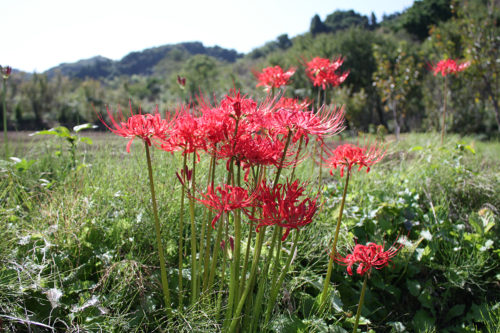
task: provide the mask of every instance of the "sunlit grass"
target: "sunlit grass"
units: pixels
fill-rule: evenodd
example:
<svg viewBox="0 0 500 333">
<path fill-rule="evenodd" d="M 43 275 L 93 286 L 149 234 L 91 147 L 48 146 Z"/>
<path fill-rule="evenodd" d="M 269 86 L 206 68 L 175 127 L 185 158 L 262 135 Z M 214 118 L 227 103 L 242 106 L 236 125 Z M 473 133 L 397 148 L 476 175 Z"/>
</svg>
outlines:
<svg viewBox="0 0 500 333">
<path fill-rule="evenodd" d="M 26 170 L 17 170 L 13 162 L 0 161 L 0 217 L 2 221 L 0 249 L 0 312 L 10 317 L 1 317 L 7 331 L 25 330 L 40 323 L 61 330 L 150 331 L 160 326 L 173 331 L 219 331 L 221 323 L 214 320 L 214 304 L 199 304 L 178 314 L 175 322 L 168 321 L 161 309 L 161 290 L 152 234 L 152 215 L 149 209 L 148 179 L 143 144 L 133 143 L 130 154 L 126 153 L 124 141 L 110 134 L 88 134 L 95 144 L 77 146 L 77 161 L 85 166 L 72 171 L 68 154 L 54 155 L 62 143 L 57 140 L 27 139 L 19 132 L 10 142 L 14 156 L 36 161 Z M 426 322 L 437 330 L 454 325 L 452 319 L 426 320 L 470 300 L 474 306 L 493 306 L 499 299 L 499 290 L 494 285 L 498 263 L 498 228 L 500 200 L 500 143 L 478 141 L 471 137 L 448 136 L 444 146 L 439 146 L 439 134 L 408 134 L 399 142 L 389 142 L 386 158 L 368 173 L 364 171 L 353 173 L 338 248 L 344 251 L 356 236 L 359 242 L 374 241 L 392 243 L 397 235 L 406 232 L 411 227 L 414 244 L 422 237 L 416 248 L 395 259 L 395 267 L 372 278 L 374 291 L 367 294 L 365 316 L 369 317 L 374 330 L 389 330 L 387 322 L 402 322 L 407 329 Z M 314 223 L 304 232 L 290 276 L 285 279 L 285 293 L 280 296 L 268 329 L 276 331 L 290 327 L 319 332 L 324 327 L 342 326 L 348 330 L 360 288 L 358 280 L 346 280 L 344 270 L 335 269 L 333 280 L 338 287 L 326 312 L 317 317 L 313 308 L 319 294 L 328 261 L 327 247 L 335 225 L 342 185 L 338 177 L 332 177 L 324 169 L 323 206 Z M 169 277 L 175 285 L 177 277 L 177 247 L 180 186 L 175 175 L 182 163 L 179 156 L 153 150 L 153 161 Z M 301 179 L 308 179 L 311 192 L 317 191 L 317 167 L 307 157 L 296 172 Z M 494 324 L 477 316 L 463 316 L 463 325 L 489 327 Z M 474 224 L 492 220 L 495 226 L 482 233 L 475 232 Z M 202 188 L 206 185 L 208 162 L 203 160 L 198 182 Z M 415 281 L 419 283 L 405 299 L 404 309 L 395 306 Z M 434 307 L 425 300 L 433 294 L 441 295 L 440 302 Z M 491 309 L 491 320 L 498 321 L 498 315 Z M 195 218 L 204 219 L 200 209 Z M 226 166 L 220 165 L 220 178 Z"/>
</svg>

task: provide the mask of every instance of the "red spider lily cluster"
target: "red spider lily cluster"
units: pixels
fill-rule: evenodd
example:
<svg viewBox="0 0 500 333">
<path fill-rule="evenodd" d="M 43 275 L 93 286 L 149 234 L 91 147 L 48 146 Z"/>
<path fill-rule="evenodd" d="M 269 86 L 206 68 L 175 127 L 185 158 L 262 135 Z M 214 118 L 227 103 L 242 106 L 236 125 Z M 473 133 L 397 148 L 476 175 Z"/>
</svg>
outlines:
<svg viewBox="0 0 500 333">
<path fill-rule="evenodd" d="M 325 150 L 326 154 L 323 158 L 323 164 L 331 169 L 329 173 L 333 175 L 333 169 L 340 168 L 340 176 L 343 177 L 345 167 L 350 171 L 354 165 L 360 166 L 358 170 L 361 170 L 364 166 L 367 172 L 369 172 L 372 165 L 380 161 L 385 155 L 386 151 L 384 147 L 376 143 L 369 145 L 369 144 L 362 147 L 355 146 L 351 144 L 346 144 L 338 146 L 332 150 L 328 148 Z"/>
<path fill-rule="evenodd" d="M 295 72 L 297 68 L 291 67 L 285 73 L 280 66 L 275 66 L 273 67 L 267 67 L 263 69 L 261 73 L 254 72 L 254 74 L 259 82 L 256 87 L 264 86 L 266 91 L 268 91 L 273 88 L 279 88 L 283 86 L 287 85 L 291 77 Z"/>
<path fill-rule="evenodd" d="M 132 114 L 126 121 L 120 111 L 116 120 L 108 108 L 109 125 L 100 114 L 101 120 L 109 130 L 116 134 L 130 139 L 127 145 L 128 153 L 132 142 L 136 137 L 148 144 L 169 152 L 179 151 L 183 154 L 195 153 L 199 158 L 199 153 L 204 152 L 220 161 L 224 161 L 228 172 L 232 163 L 245 171 L 244 181 L 248 181 L 250 171 L 257 167 L 283 167 L 296 166 L 300 159 L 293 159 L 299 149 L 299 139 L 307 144 L 312 136 L 321 143 L 325 138 L 343 130 L 344 112 L 343 108 L 324 108 L 315 113 L 309 109 L 310 103 L 287 98 L 273 99 L 268 98 L 260 104 L 233 89 L 218 105 L 213 106 L 200 97 L 198 107 L 183 107 L 168 119 L 162 119 L 157 109 L 154 114 Z M 284 239 L 291 229 L 296 229 L 311 222 L 317 206 L 316 200 L 307 199 L 297 202 L 304 191 L 304 187 L 295 182 L 287 185 L 279 185 L 272 190 L 263 185 L 259 189 L 259 195 L 251 195 L 243 188 L 226 184 L 214 188 L 209 186 L 206 193 L 201 193 L 198 201 L 217 213 L 212 222 L 213 226 L 223 213 L 236 209 L 244 209 L 253 205 L 253 200 L 260 202 L 269 214 L 259 220 L 259 226 L 274 224 L 287 228 Z M 178 177 L 182 182 L 189 170 L 182 170 L 182 176 Z M 271 198 L 277 206 L 272 207 Z"/>
<path fill-rule="evenodd" d="M 270 95 L 260 103 L 234 89 L 218 102 L 211 102 L 200 96 L 191 104 L 180 107 L 175 112 L 162 117 L 157 109 L 151 114 L 134 113 L 130 104 L 130 116 L 126 119 L 120 110 L 116 116 L 108 107 L 106 116 L 99 114 L 99 118 L 109 130 L 115 134 L 129 139 L 126 149 L 129 153 L 134 138 L 144 141 L 148 165 L 159 253 L 162 253 L 159 222 L 154 194 L 151 160 L 149 153 L 150 146 L 172 153 L 178 152 L 183 158 L 183 168 L 176 174 L 182 186 L 179 220 L 179 308 L 184 306 L 183 274 L 184 206 L 184 197 L 189 198 L 191 251 L 191 305 L 204 292 L 214 287 L 220 247 L 223 251 L 221 285 L 225 288 L 224 271 L 227 261 L 226 242 L 230 242 L 232 253 L 226 316 L 224 323 L 225 331 L 234 332 L 239 324 L 246 299 L 254 290 L 253 283 L 264 281 L 274 256 L 273 270 L 280 274 L 274 273 L 272 285 L 258 285 L 259 293 L 267 288 L 271 291 L 266 316 L 268 320 L 276 300 L 276 295 L 293 258 L 301 230 L 311 223 L 320 206 L 319 197 L 307 195 L 307 184 L 294 179 L 295 167 L 307 157 L 307 149 L 301 149 L 315 139 L 325 150 L 320 165 L 330 167 L 330 175 L 339 166 L 341 177 L 348 170 L 330 261 L 346 265 L 350 276 L 355 265 L 358 274 L 369 276 L 372 268 L 379 269 L 386 267 L 403 245 L 385 251 L 383 246 L 372 243 L 365 245 L 356 244 L 353 253 L 343 258 L 336 253 L 337 238 L 346 196 L 349 174 L 353 166 L 367 171 L 384 157 L 386 148 L 376 143 L 359 146 L 344 144 L 330 150 L 324 140 L 344 130 L 344 108 L 319 106 L 313 111 L 310 101 Z M 306 73 L 316 87 L 324 88 L 337 86 L 345 81 L 350 72 L 339 73 L 343 58 L 332 60 L 317 57 L 306 63 Z M 296 69 L 292 67 L 285 72 L 278 66 L 266 68 L 257 75 L 260 85 L 268 90 L 285 86 Z M 202 156 L 209 156 L 211 165 L 206 187 L 196 183 L 196 164 L 200 162 Z M 281 245 L 293 231 L 293 239 L 285 267 L 280 267 Z M 201 236 L 196 235 L 200 225 L 194 208 L 196 201 L 206 207 L 206 222 L 201 224 Z M 170 308 L 164 259 L 160 258 L 165 302 Z M 248 235 L 246 256 L 242 266 L 240 262 L 243 242 L 241 234 L 247 231 Z M 216 170 L 219 164 L 227 171 L 224 183 L 217 184 Z M 274 229 L 269 251 L 261 251 L 269 228 Z M 254 304 L 253 318 L 259 317 L 262 298 L 256 297 L 250 304 Z M 256 279 L 261 252 L 267 256 L 261 278 Z M 280 178 L 282 169 L 292 169 L 286 182 Z M 328 290 L 331 278 L 328 272 L 322 298 Z M 187 154 L 192 154 L 192 169 L 187 168 Z M 254 259 L 250 267 L 249 255 L 253 243 Z M 186 79 L 178 76 L 178 84 L 183 87 Z M 217 226 L 217 235 L 210 235 Z M 258 235 L 252 240 L 254 230 Z M 245 228 L 244 221 L 250 224 Z"/>
<path fill-rule="evenodd" d="M 269 99 L 260 104 L 238 92 L 232 91 L 215 108 L 205 103 L 200 109 L 197 116 L 187 110 L 177 116 L 174 123 L 165 134 L 156 136 L 161 139 L 163 147 L 169 150 L 180 150 L 184 152 L 204 151 L 221 159 L 228 160 L 232 159 L 243 166 L 248 167 L 260 165 L 277 165 L 284 149 L 285 141 L 287 134 L 292 132 L 295 143 L 300 137 L 304 136 L 306 141 L 311 137 L 322 140 L 343 130 L 344 110 L 341 108 L 324 109 L 317 113 L 307 109 L 308 103 L 282 104 L 281 100 L 273 100 Z M 291 147 L 288 156 L 293 156 L 295 147 Z"/>
<path fill-rule="evenodd" d="M 309 78 L 313 83 L 314 86 L 321 86 L 324 91 L 328 87 L 334 87 L 339 85 L 345 81 L 349 74 L 349 72 L 337 73 L 337 71 L 343 63 L 343 58 L 338 58 L 332 61 L 329 59 L 316 57 L 311 60 L 305 63 L 306 67 L 306 73 Z"/>
<path fill-rule="evenodd" d="M 437 64 L 432 67 L 432 70 L 435 77 L 440 72 L 443 77 L 449 74 L 455 74 L 459 72 L 463 71 L 469 67 L 470 66 L 470 62 L 468 61 L 459 63 L 455 60 L 451 59 L 446 59 L 439 61 Z"/>
<path fill-rule="evenodd" d="M 387 250 L 384 249 L 384 245 L 380 245 L 373 243 L 369 243 L 366 245 L 356 244 L 351 254 L 344 257 L 336 255 L 335 260 L 341 264 L 347 266 L 347 271 L 349 275 L 353 275 L 352 269 L 354 265 L 357 265 L 356 273 L 362 276 L 366 273 L 370 274 L 372 268 L 381 269 L 387 266 L 391 262 L 391 258 L 393 258 L 403 246 L 402 242 L 397 248 L 393 245 Z"/>
</svg>

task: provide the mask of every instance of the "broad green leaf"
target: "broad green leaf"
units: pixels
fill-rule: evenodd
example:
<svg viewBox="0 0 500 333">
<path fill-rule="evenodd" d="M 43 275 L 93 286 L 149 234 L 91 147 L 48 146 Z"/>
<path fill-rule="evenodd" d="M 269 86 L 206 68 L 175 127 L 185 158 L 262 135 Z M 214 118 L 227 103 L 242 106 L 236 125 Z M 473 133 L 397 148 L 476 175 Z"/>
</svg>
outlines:
<svg viewBox="0 0 500 333">
<path fill-rule="evenodd" d="M 421 291 L 421 286 L 419 282 L 414 280 L 407 280 L 406 285 L 407 283 L 408 290 L 411 292 L 409 293 L 415 297 L 418 297 Z"/>
<path fill-rule="evenodd" d="M 476 154 L 475 150 L 474 149 L 471 145 L 466 145 L 464 148 L 471 152 L 472 154 Z"/>
<path fill-rule="evenodd" d="M 454 318 L 463 314 L 465 309 L 465 304 L 460 304 L 453 306 L 447 313 L 445 317 L 445 321 L 448 321 Z"/>
<path fill-rule="evenodd" d="M 297 316 L 293 315 L 290 316 L 286 315 L 280 315 L 272 320 L 270 324 L 271 331 L 276 332 L 290 333 L 295 332 L 306 329 L 307 327 Z"/>
<path fill-rule="evenodd" d="M 93 143 L 91 139 L 87 137 L 80 137 L 80 141 L 87 144 L 92 145 Z"/>
<path fill-rule="evenodd" d="M 54 130 L 58 132 L 60 137 L 71 137 L 71 133 L 70 133 L 69 129 L 63 126 L 58 126 L 60 127 L 56 127 Z"/>
<path fill-rule="evenodd" d="M 53 129 L 49 129 L 51 130 L 46 130 L 38 131 L 34 133 L 30 134 L 30 136 L 37 135 L 58 135 L 58 132 Z"/>
<path fill-rule="evenodd" d="M 87 124 L 78 125 L 73 127 L 73 131 L 77 133 L 82 130 L 89 129 L 97 128 L 99 126 L 94 125 L 90 123 L 85 123 Z"/>
<path fill-rule="evenodd" d="M 434 305 L 434 303 L 433 299 L 428 291 L 424 289 L 418 297 L 418 299 L 422 306 L 427 308 L 429 309 L 433 309 Z"/>
<path fill-rule="evenodd" d="M 421 309 L 417 311 L 417 312 L 413 318 L 412 322 L 415 332 L 422 332 L 426 330 L 427 329 L 432 328 L 434 327 L 435 319 L 425 310 Z"/>
</svg>

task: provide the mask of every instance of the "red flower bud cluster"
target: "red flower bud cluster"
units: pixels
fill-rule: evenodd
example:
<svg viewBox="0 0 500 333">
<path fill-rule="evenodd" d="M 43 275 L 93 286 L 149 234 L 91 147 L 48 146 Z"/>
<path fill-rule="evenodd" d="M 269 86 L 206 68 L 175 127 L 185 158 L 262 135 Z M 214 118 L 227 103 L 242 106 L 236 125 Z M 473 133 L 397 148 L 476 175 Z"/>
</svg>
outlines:
<svg viewBox="0 0 500 333">
<path fill-rule="evenodd" d="M 8 79 L 12 72 L 12 68 L 9 66 L 4 67 L 0 66 L 0 71 L 4 80 Z"/>
</svg>

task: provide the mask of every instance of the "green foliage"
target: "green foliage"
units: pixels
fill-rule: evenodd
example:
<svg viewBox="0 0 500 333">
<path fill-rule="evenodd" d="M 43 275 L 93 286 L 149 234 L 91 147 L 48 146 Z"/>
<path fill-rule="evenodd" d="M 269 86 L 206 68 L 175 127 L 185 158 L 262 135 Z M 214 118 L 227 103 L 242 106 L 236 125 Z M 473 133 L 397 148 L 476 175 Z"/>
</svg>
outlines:
<svg viewBox="0 0 500 333">
<path fill-rule="evenodd" d="M 76 134 L 82 130 L 95 128 L 98 126 L 87 123 L 88 124 L 78 125 L 72 128 L 75 134 L 71 134 L 70 130 L 63 126 L 60 126 L 52 129 L 40 131 L 34 133 L 31 135 L 54 135 L 65 140 L 69 146 L 68 150 L 69 150 L 71 157 L 71 164 L 73 169 L 77 168 L 76 167 L 76 149 L 79 142 L 82 142 L 91 145 L 93 141 L 88 137 L 78 136 L 80 135 Z M 61 151 L 57 151 L 55 155 L 62 155 Z M 83 163 L 80 167 L 85 166 Z"/>
<path fill-rule="evenodd" d="M 329 32 L 326 26 L 322 21 L 320 17 L 317 14 L 312 18 L 309 30 L 312 36 L 316 36 L 317 34 Z"/>
<path fill-rule="evenodd" d="M 367 29 L 369 25 L 367 17 L 356 12 L 352 10 L 347 11 L 337 11 L 327 16 L 324 23 L 328 30 L 328 32 L 332 32 L 334 33 L 341 30 L 345 30 L 353 27 L 357 27 L 363 29 Z"/>
<path fill-rule="evenodd" d="M 402 18 L 402 27 L 406 29 L 410 33 L 414 35 L 421 40 L 423 40 L 429 36 L 429 30 L 431 26 L 440 22 L 448 20 L 452 17 L 451 0 L 421 0 L 415 1 L 414 5 L 408 10 L 404 14 Z"/>
<path fill-rule="evenodd" d="M 161 308 L 162 301 L 161 290 L 151 239 L 152 226 L 146 187 L 136 185 L 147 181 L 147 175 L 136 171 L 145 167 L 139 142 L 130 155 L 124 152 L 123 142 L 108 135 L 92 137 L 94 144 L 86 159 L 94 166 L 75 172 L 75 177 L 51 178 L 52 185 L 43 187 L 38 179 L 48 176 L 47 172 L 64 166 L 45 153 L 13 160 L 0 166 L 0 192 L 7 195 L 0 195 L 0 217 L 5 223 L 0 235 L 5 241 L 0 243 L 0 309 L 5 331 L 27 330 L 27 322 L 14 319 L 30 320 L 32 329 L 44 325 L 60 330 L 152 331 L 161 327 L 165 330 L 188 331 L 221 331 L 220 323 L 214 320 L 215 305 L 201 303 L 176 313 L 176 320 L 166 320 Z M 353 172 L 338 249 L 344 253 L 356 236 L 361 244 L 367 240 L 390 244 L 411 226 L 408 243 L 392 265 L 381 271 L 374 271 L 370 279 L 362 321 L 362 330 L 399 332 L 407 330 L 448 331 L 494 331 L 499 321 L 498 302 L 499 223 L 500 189 L 498 162 L 498 142 L 475 142 L 470 138 L 451 137 L 443 147 L 434 147 L 437 136 L 414 134 L 391 146 L 384 160 L 369 172 Z M 278 299 L 268 330 L 282 332 L 342 332 L 351 331 L 361 284 L 360 278 L 348 276 L 342 266 L 335 267 L 328 307 L 321 314 L 317 310 L 328 258 L 325 253 L 341 197 L 342 183 L 337 176 L 328 178 L 325 171 L 325 203 L 321 212 L 302 238 L 289 276 L 284 282 L 284 292 Z M 176 290 L 178 222 L 180 188 L 175 179 L 175 172 L 181 165 L 180 159 L 154 150 L 155 175 L 159 202 L 165 203 L 159 213 L 165 233 L 168 275 L 172 290 Z M 306 160 L 296 173 L 302 176 L 310 175 L 310 163 Z M 43 150 L 43 144 L 34 142 L 33 153 Z M 203 176 L 208 163 L 202 163 L 199 174 Z M 120 154 L 119 160 L 108 154 Z M 202 219 L 201 210 L 196 216 Z"/>
<path fill-rule="evenodd" d="M 448 0 L 417 1 L 406 11 L 385 16 L 378 23 L 375 17 L 368 18 L 353 11 L 337 11 L 329 14 L 323 22 L 318 15 L 312 18 L 310 32 L 291 38 L 284 34 L 243 56 L 234 51 L 216 47 L 205 47 L 198 42 L 167 45 L 131 53 L 118 62 L 100 57 L 84 60 L 74 64 L 64 64 L 45 73 L 30 75 L 15 73 L 10 77 L 6 104 L 15 106 L 15 112 L 11 112 L 9 122 L 19 129 L 38 129 L 62 125 L 69 128 L 79 123 L 96 121 L 96 114 L 89 105 L 94 105 L 98 110 L 104 108 L 104 102 L 114 105 L 132 98 L 145 109 L 154 107 L 157 102 L 161 109 L 174 108 L 180 100 L 188 101 L 201 91 L 208 95 L 220 96 L 235 87 L 249 94 L 263 96 L 262 90 L 255 87 L 256 83 L 252 70 L 274 65 L 298 67 L 286 96 L 304 98 L 318 95 L 303 71 L 303 61 L 316 56 L 331 58 L 342 56 L 346 59 L 342 68 L 351 72 L 344 85 L 349 87 L 347 99 L 339 101 L 328 98 L 329 103 L 357 104 L 359 94 L 366 96 L 363 107 L 348 112 L 351 129 L 366 131 L 381 124 L 387 128 L 392 127 L 393 109 L 397 110 L 399 125 L 403 131 L 439 128 L 438 117 L 443 100 L 441 82 L 426 70 L 427 65 L 448 57 L 470 60 L 472 65 L 460 75 L 449 78 L 448 108 L 451 112 L 447 126 L 451 132 L 470 133 L 483 133 L 490 138 L 500 126 L 498 67 L 498 10 L 493 1 L 458 2 L 453 4 L 453 14 Z M 394 103 L 381 94 L 379 78 L 386 81 L 389 70 L 381 70 L 381 55 L 394 64 L 396 50 L 402 50 L 407 61 L 399 62 L 400 74 L 406 65 L 419 67 L 419 77 L 400 87 L 398 81 L 395 87 L 405 99 Z M 188 78 L 186 90 L 180 89 L 176 81 L 178 75 Z M 420 34 L 430 37 L 416 41 L 414 37 Z M 412 91 L 407 95 L 403 94 L 410 85 Z M 200 74 L 194 70 L 196 66 L 202 66 Z"/>
<path fill-rule="evenodd" d="M 377 62 L 377 70 L 373 75 L 373 81 L 381 100 L 385 105 L 386 110 L 391 111 L 393 115 L 394 125 L 394 130 L 397 139 L 399 139 L 400 127 L 404 125 L 406 119 L 409 115 L 412 106 L 419 96 L 419 92 L 418 86 L 422 72 L 423 67 L 420 60 L 414 50 L 411 49 L 407 42 L 401 41 L 394 45 L 391 39 L 388 39 L 380 45 L 375 45 L 373 54 Z M 415 109 L 415 114 L 419 111 Z"/>
</svg>

